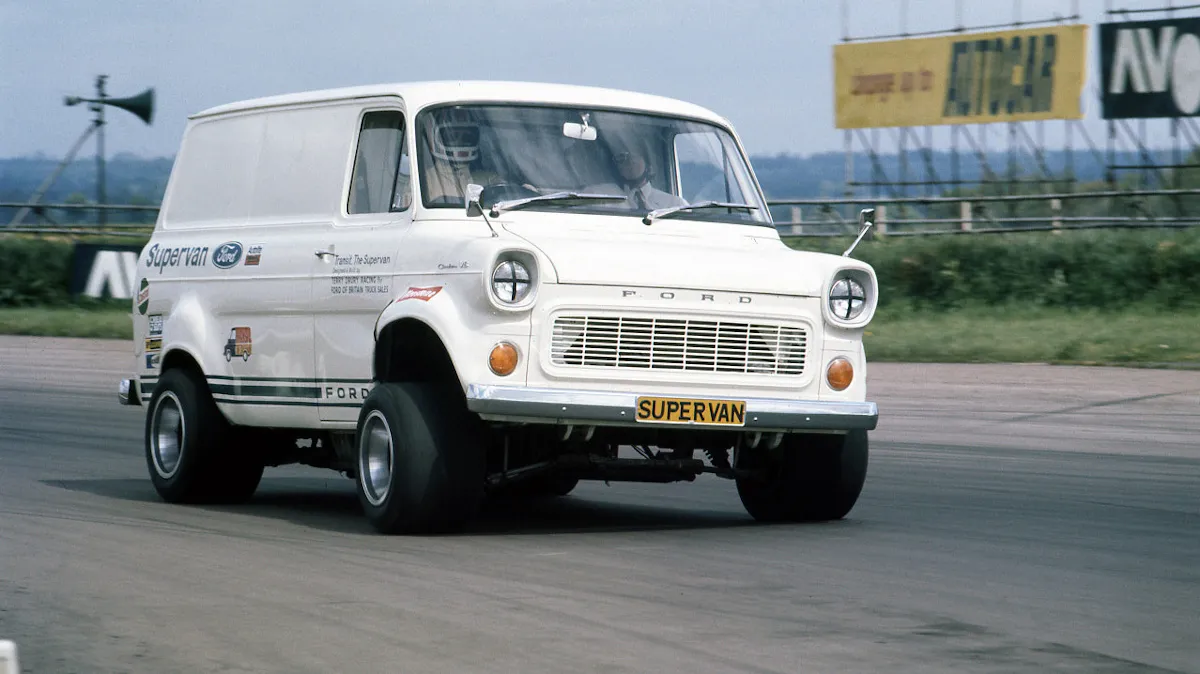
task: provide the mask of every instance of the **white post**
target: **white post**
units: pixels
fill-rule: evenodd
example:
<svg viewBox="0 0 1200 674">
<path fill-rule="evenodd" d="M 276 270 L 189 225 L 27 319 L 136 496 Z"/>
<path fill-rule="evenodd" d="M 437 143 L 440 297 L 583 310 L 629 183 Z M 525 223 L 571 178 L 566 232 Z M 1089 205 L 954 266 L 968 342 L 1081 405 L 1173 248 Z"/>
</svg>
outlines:
<svg viewBox="0 0 1200 674">
<path fill-rule="evenodd" d="M 1050 200 L 1050 206 L 1052 214 L 1052 218 L 1051 223 L 1053 228 L 1061 228 L 1062 224 L 1061 215 L 1061 200 L 1056 198 Z"/>
<path fill-rule="evenodd" d="M 971 202 L 964 201 L 960 203 L 960 229 L 963 231 L 967 231 L 972 229 L 972 213 Z"/>
<path fill-rule="evenodd" d="M 876 207 L 876 216 L 875 227 L 878 235 L 886 235 L 886 205 L 880 205 Z"/>
<path fill-rule="evenodd" d="M 20 668 L 18 663 L 16 643 L 10 641 L 0 641 L 0 674 L 20 674 Z"/>
</svg>

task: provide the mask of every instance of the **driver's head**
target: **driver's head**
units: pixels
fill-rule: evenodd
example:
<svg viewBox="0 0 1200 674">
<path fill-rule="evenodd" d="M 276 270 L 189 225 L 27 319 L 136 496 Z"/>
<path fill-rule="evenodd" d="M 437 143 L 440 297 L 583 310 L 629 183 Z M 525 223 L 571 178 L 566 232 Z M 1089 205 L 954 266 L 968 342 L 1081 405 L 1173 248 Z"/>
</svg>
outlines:
<svg viewBox="0 0 1200 674">
<path fill-rule="evenodd" d="M 644 156 L 634 148 L 618 149 L 614 154 L 617 170 L 624 181 L 631 185 L 639 185 L 649 179 L 649 169 Z"/>
<path fill-rule="evenodd" d="M 433 155 L 449 162 L 466 164 L 475 160 L 479 154 L 480 127 L 471 117 L 468 111 L 460 108 L 449 108 L 436 111 L 434 117 L 432 147 Z"/>
</svg>

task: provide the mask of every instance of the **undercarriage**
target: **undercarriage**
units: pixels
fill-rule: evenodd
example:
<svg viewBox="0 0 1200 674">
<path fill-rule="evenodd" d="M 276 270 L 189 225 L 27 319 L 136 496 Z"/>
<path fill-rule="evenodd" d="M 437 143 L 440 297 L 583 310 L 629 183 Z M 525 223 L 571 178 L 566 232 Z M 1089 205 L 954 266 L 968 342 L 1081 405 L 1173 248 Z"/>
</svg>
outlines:
<svg viewBox="0 0 1200 674">
<path fill-rule="evenodd" d="M 487 455 L 486 486 L 497 488 L 549 475 L 576 480 L 661 483 L 693 481 L 703 473 L 729 479 L 748 476 L 753 470 L 738 467 L 737 456 L 745 451 L 771 451 L 779 448 L 785 434 L 751 432 L 536 425 L 498 425 L 490 429 L 484 450 Z M 280 430 L 263 430 L 260 444 L 266 466 L 297 464 L 339 471 L 351 478 L 356 478 L 354 432 L 311 432 Z M 630 448 L 622 457 L 621 446 Z"/>
</svg>

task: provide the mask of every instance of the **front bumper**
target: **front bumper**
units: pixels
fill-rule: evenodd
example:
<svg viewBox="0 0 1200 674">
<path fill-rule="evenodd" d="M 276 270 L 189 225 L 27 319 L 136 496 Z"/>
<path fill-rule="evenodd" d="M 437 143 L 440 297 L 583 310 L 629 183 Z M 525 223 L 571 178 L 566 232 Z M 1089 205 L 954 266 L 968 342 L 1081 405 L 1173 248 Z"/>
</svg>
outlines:
<svg viewBox="0 0 1200 674">
<path fill-rule="evenodd" d="M 487 420 L 581 425 L 678 427 L 682 424 L 640 422 L 635 420 L 637 394 L 624 392 L 569 390 L 471 384 L 467 387 L 467 407 Z M 789 431 L 820 430 L 875 430 L 878 418 L 877 404 L 872 402 L 852 402 L 746 398 L 745 424 L 741 426 L 709 426 L 702 424 L 684 424 L 692 427 L 719 430 Z"/>
<path fill-rule="evenodd" d="M 138 379 L 121 379 L 118 385 L 118 397 L 120 404 L 124 405 L 141 406 L 141 398 L 140 385 Z"/>
</svg>

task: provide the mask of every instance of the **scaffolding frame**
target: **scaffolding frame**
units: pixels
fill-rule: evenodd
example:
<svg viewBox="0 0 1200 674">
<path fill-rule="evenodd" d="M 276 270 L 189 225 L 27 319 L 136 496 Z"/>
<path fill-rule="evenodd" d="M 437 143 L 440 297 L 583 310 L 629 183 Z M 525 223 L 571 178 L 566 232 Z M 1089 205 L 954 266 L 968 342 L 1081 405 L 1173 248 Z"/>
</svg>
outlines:
<svg viewBox="0 0 1200 674">
<path fill-rule="evenodd" d="M 1088 156 L 1101 167 L 1105 193 L 1119 195 L 1123 190 L 1179 190 L 1182 170 L 1200 168 L 1200 163 L 1189 163 L 1185 157 L 1200 145 L 1200 126 L 1193 118 L 1167 118 L 1148 120 L 1104 120 L 1105 138 L 1098 143 L 1081 120 L 1054 120 L 906 127 L 843 129 L 844 177 L 843 199 L 850 201 L 893 200 L 917 196 L 942 196 L 953 190 L 977 189 L 982 194 L 1011 197 L 1032 192 L 1043 194 L 1075 192 L 1079 184 L 1075 163 L 1076 155 Z M 1012 22 L 966 25 L 963 15 L 965 0 L 955 0 L 954 26 L 945 29 L 908 32 L 908 0 L 899 0 L 899 33 L 883 35 L 850 35 L 849 0 L 841 0 L 842 43 L 951 35 L 1045 25 L 1061 25 L 1082 20 L 1078 0 L 1070 0 L 1070 14 L 1022 18 L 1023 0 L 1012 0 Z M 1174 6 L 1170 0 L 1162 7 L 1130 9 L 1113 8 L 1113 0 L 1105 0 L 1105 17 L 1164 13 L 1167 19 L 1179 11 L 1200 8 L 1200 4 Z M 1063 130 L 1063 166 L 1051 167 L 1044 138 L 1048 125 L 1057 125 Z M 1170 147 L 1152 148 L 1147 139 L 1148 124 L 1169 124 Z M 933 154 L 949 154 L 950 173 L 938 173 Z M 1116 209 L 1128 207 L 1128 198 L 1109 195 L 1109 207 Z M 1085 95 L 1099 105 L 1102 94 L 1099 83 L 1094 83 Z M 906 204 L 916 217 L 931 217 L 919 203 Z M 1182 218 L 1185 209 L 1177 197 L 1172 199 L 1174 215 Z M 1016 218 L 1017 199 L 1005 202 L 1009 218 Z M 943 149 L 935 149 L 935 136 L 950 137 Z M 992 145 L 997 130 L 1008 140 Z M 866 161 L 866 167 L 856 166 L 856 159 Z M 1063 203 L 1070 216 L 1070 200 Z"/>
</svg>

